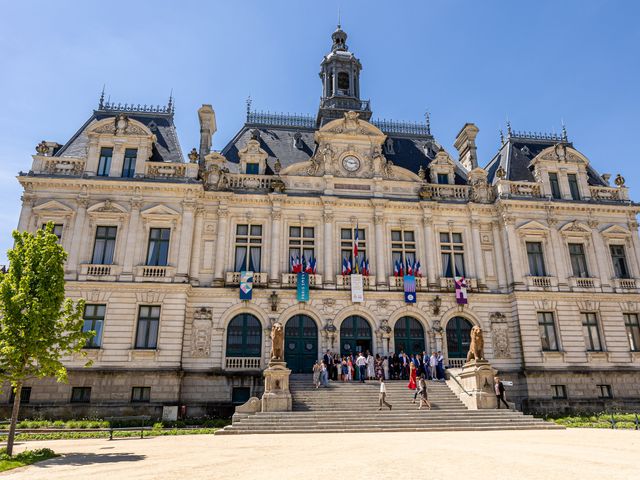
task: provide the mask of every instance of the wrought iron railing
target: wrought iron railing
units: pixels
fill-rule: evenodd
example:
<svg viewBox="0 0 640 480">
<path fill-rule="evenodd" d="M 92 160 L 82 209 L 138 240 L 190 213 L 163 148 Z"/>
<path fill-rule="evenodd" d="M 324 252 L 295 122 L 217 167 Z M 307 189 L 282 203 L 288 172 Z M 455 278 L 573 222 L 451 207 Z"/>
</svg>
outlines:
<svg viewBox="0 0 640 480">
<path fill-rule="evenodd" d="M 126 104 L 111 102 L 103 102 L 101 101 L 99 105 L 99 110 L 115 112 L 136 113 L 153 113 L 170 114 L 174 113 L 174 105 L 170 103 L 164 106 L 161 105 L 133 104 L 124 103 Z"/>
<path fill-rule="evenodd" d="M 370 122 L 373 124 L 385 133 L 390 134 L 403 134 L 427 136 L 431 136 L 431 133 L 429 125 L 416 122 L 411 122 L 397 121 L 382 119 L 377 119 Z"/>
<path fill-rule="evenodd" d="M 316 123 L 315 118 L 309 115 L 276 113 L 249 111 L 247 114 L 246 123 L 251 124 L 274 126 L 282 126 L 308 128 L 315 128 Z"/>
</svg>

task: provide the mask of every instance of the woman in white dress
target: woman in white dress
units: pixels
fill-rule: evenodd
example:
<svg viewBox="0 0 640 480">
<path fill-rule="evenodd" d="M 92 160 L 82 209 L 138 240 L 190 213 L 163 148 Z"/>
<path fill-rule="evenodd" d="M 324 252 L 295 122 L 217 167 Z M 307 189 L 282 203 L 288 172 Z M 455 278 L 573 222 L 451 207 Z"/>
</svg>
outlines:
<svg viewBox="0 0 640 480">
<path fill-rule="evenodd" d="M 388 358 L 389 357 L 385 356 L 382 363 L 384 375 L 384 379 L 387 380 L 389 379 L 389 365 Z"/>
<path fill-rule="evenodd" d="M 375 360 L 373 356 L 372 356 L 370 352 L 368 352 L 367 361 L 367 378 L 370 379 L 374 379 L 375 377 Z"/>
</svg>

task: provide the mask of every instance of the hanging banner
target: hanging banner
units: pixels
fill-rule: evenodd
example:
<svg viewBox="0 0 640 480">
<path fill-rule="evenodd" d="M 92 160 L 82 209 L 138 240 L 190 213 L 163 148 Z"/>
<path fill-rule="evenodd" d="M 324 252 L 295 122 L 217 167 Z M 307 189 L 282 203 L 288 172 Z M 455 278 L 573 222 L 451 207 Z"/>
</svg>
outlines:
<svg viewBox="0 0 640 480">
<path fill-rule="evenodd" d="M 363 285 L 363 276 L 360 274 L 350 274 L 351 284 L 352 302 L 356 303 L 360 303 L 364 302 Z"/>
<path fill-rule="evenodd" d="M 248 271 L 240 271 L 240 300 L 251 300 L 252 298 L 253 280 L 254 276 L 254 272 Z"/>
<path fill-rule="evenodd" d="M 416 303 L 416 285 L 415 276 L 411 275 L 404 275 L 404 295 L 406 303 Z"/>
<path fill-rule="evenodd" d="M 463 305 L 468 303 L 467 296 L 467 283 L 465 277 L 454 276 L 455 282 L 455 292 L 456 300 L 457 304 Z"/>
<path fill-rule="evenodd" d="M 299 272 L 297 275 L 297 300 L 300 302 L 309 302 L 309 273 Z"/>
</svg>

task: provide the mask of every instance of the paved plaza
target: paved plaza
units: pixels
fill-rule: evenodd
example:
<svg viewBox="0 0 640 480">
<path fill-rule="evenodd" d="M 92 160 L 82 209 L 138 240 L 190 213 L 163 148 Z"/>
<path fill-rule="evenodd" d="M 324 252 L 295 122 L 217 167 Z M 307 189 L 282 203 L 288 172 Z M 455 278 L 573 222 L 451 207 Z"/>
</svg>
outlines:
<svg viewBox="0 0 640 480">
<path fill-rule="evenodd" d="M 640 432 L 581 429 L 569 429 L 561 431 L 428 432 L 414 433 L 329 434 L 214 436 L 161 437 L 145 439 L 49 441 L 28 443 L 29 448 L 50 447 L 64 456 L 0 475 L 13 479 L 81 480 L 169 479 L 194 478 L 199 480 L 214 479 L 252 479 L 268 480 L 332 478 L 343 478 L 346 471 L 354 478 L 379 480 L 405 478 L 440 479 L 557 479 L 640 479 L 640 467 L 638 463 L 640 448 Z M 25 443 L 20 443 L 18 451 L 25 449 Z"/>
</svg>

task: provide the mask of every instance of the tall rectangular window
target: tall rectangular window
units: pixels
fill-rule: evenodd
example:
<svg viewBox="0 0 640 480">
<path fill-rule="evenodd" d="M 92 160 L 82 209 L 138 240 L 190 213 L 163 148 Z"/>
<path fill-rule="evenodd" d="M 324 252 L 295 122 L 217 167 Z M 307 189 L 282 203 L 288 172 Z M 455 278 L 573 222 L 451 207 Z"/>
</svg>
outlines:
<svg viewBox="0 0 640 480">
<path fill-rule="evenodd" d="M 610 251 L 612 259 L 614 269 L 614 273 L 616 278 L 628 278 L 630 277 L 626 259 L 625 249 L 623 245 L 610 245 Z"/>
<path fill-rule="evenodd" d="M 568 243 L 570 258 L 572 267 L 573 277 L 579 277 L 583 278 L 589 276 L 587 267 L 586 258 L 584 250 L 584 245 L 580 243 Z"/>
<path fill-rule="evenodd" d="M 540 336 L 543 351 L 558 351 L 559 349 L 557 338 L 553 312 L 537 312 Z"/>
<path fill-rule="evenodd" d="M 59 224 L 58 223 L 54 224 L 53 232 L 52 232 L 58 239 L 58 243 L 60 243 L 63 231 L 63 224 Z M 46 228 L 47 224 L 45 223 L 41 225 L 43 230 Z"/>
<path fill-rule="evenodd" d="M 132 387 L 132 391 L 131 400 L 132 403 L 146 403 L 150 402 L 150 395 L 151 387 Z"/>
<path fill-rule="evenodd" d="M 447 174 L 439 173 L 438 172 L 437 177 L 438 184 L 449 184 L 449 175 Z"/>
<path fill-rule="evenodd" d="M 100 348 L 106 306 L 103 304 L 86 304 L 84 311 L 84 317 L 83 332 L 92 331 L 96 332 L 92 338 L 88 339 L 85 348 Z"/>
<path fill-rule="evenodd" d="M 575 174 L 568 174 L 567 176 L 568 180 L 571 197 L 574 200 L 580 200 L 580 193 L 578 184 L 577 175 Z"/>
<path fill-rule="evenodd" d="M 260 272 L 261 264 L 262 230 L 262 225 L 238 224 L 236 228 L 234 272 L 246 271 Z"/>
<path fill-rule="evenodd" d="M 355 240 L 355 236 L 356 228 L 341 228 L 341 242 L 340 246 L 341 250 L 341 254 L 340 258 L 341 266 L 344 259 L 351 261 L 352 265 L 352 270 L 355 271 L 357 265 L 359 270 L 362 261 L 366 256 L 366 246 L 367 242 L 365 229 L 358 228 L 358 256 L 354 261 L 353 256 L 353 247 Z"/>
<path fill-rule="evenodd" d="M 113 263 L 114 252 L 115 248 L 117 231 L 117 227 L 113 226 L 98 226 L 96 229 L 96 233 L 92 261 L 93 264 L 100 264 L 109 265 Z"/>
<path fill-rule="evenodd" d="M 71 400 L 70 398 L 71 403 L 90 403 L 91 395 L 91 387 L 73 387 L 71 395 Z"/>
<path fill-rule="evenodd" d="M 109 176 L 113 152 L 113 148 L 103 147 L 100 151 L 100 155 L 99 159 L 97 175 L 100 176 Z"/>
<path fill-rule="evenodd" d="M 124 162 L 123 160 L 122 178 L 133 178 L 135 173 L 135 169 L 138 149 L 133 148 L 125 149 Z"/>
<path fill-rule="evenodd" d="M 306 262 L 308 266 L 311 258 L 315 258 L 314 238 L 314 227 L 294 226 L 289 226 L 289 259 L 294 258 L 304 258 Z"/>
<path fill-rule="evenodd" d="M 259 174 L 259 163 L 252 162 L 246 164 L 246 174 L 256 175 Z"/>
<path fill-rule="evenodd" d="M 147 260 L 147 265 L 152 266 L 166 266 L 168 263 L 168 256 L 171 228 L 150 228 Z"/>
<path fill-rule="evenodd" d="M 587 351 L 601 351 L 603 350 L 596 313 L 590 312 L 582 313 L 582 325 L 585 344 Z"/>
<path fill-rule="evenodd" d="M 139 312 L 135 348 L 140 349 L 153 349 L 157 348 L 157 340 L 159 327 L 160 313 L 160 306 L 139 306 Z"/>
<path fill-rule="evenodd" d="M 550 172 L 549 175 L 549 179 L 551 190 L 551 192 L 552 198 L 557 199 L 562 199 L 561 195 L 558 178 L 558 174 L 554 172 Z"/>
<path fill-rule="evenodd" d="M 526 246 L 529 266 L 530 275 L 535 276 L 546 276 L 546 272 L 543 253 L 542 246 L 542 242 L 526 242 Z"/>
<path fill-rule="evenodd" d="M 567 394 L 566 387 L 565 385 L 551 385 L 552 393 L 552 398 L 555 399 L 565 399 L 567 398 Z"/>
<path fill-rule="evenodd" d="M 599 394 L 599 398 L 608 399 L 613 398 L 612 390 L 611 385 L 605 384 L 601 385 L 597 385 L 598 390 Z"/>
<path fill-rule="evenodd" d="M 21 388 L 21 392 L 20 405 L 30 403 L 30 397 L 32 389 L 32 387 L 23 387 Z M 15 398 L 15 393 L 13 388 L 9 387 L 10 389 L 10 393 L 9 404 L 13 405 Z"/>
<path fill-rule="evenodd" d="M 462 233 L 440 232 L 441 261 L 442 265 L 442 273 L 443 277 L 451 278 L 455 276 L 465 276 L 464 259 L 464 247 Z"/>
<path fill-rule="evenodd" d="M 413 265 L 416 260 L 416 244 L 414 231 L 410 230 L 391 230 L 391 251 L 392 269 L 396 266 L 396 262 Z"/>
<path fill-rule="evenodd" d="M 637 313 L 626 313 L 623 315 L 627 337 L 629 342 L 629 346 L 631 351 L 640 351 L 640 324 L 639 317 Z"/>
</svg>

